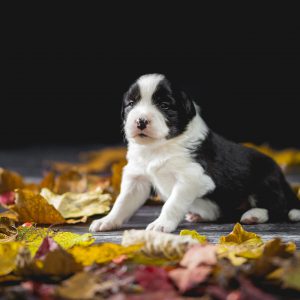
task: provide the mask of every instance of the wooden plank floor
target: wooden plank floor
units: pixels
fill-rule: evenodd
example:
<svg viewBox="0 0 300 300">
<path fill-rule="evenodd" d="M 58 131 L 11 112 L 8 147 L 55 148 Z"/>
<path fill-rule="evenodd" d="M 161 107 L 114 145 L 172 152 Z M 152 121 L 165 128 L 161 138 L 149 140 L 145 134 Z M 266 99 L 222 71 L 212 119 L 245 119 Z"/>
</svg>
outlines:
<svg viewBox="0 0 300 300">
<path fill-rule="evenodd" d="M 160 205 L 145 205 L 135 214 L 129 222 L 125 223 L 121 229 L 113 231 L 95 233 L 93 234 L 97 243 L 110 242 L 120 243 L 122 238 L 123 231 L 127 229 L 143 229 L 159 215 L 161 207 Z M 266 223 L 268 224 L 249 225 L 245 225 L 244 228 L 249 231 L 252 231 L 260 235 L 265 242 L 276 237 L 280 237 L 285 241 L 294 241 L 296 244 L 298 249 L 300 249 L 300 223 Z M 193 229 L 206 236 L 210 242 L 217 243 L 221 235 L 226 235 L 232 230 L 234 223 L 217 224 L 215 223 L 191 223 L 184 221 L 180 225 L 176 232 L 177 234 L 182 229 Z M 81 224 L 62 226 L 58 227 L 62 230 L 78 233 L 87 233 L 90 222 L 86 224 Z"/>
<path fill-rule="evenodd" d="M 18 149 L 4 149 L 0 150 L 0 166 L 18 171 L 30 180 L 39 180 L 45 166 L 44 162 L 48 160 L 61 160 L 76 161 L 78 153 L 84 151 L 97 149 L 101 148 L 101 145 L 86 145 L 82 146 L 54 146 L 34 147 Z M 97 242 L 115 242 L 119 243 L 124 229 L 143 229 L 159 215 L 161 206 L 148 205 L 141 208 L 132 219 L 119 230 L 94 234 Z M 267 224 L 253 225 L 244 226 L 247 229 L 261 235 L 264 240 L 269 240 L 276 237 L 281 237 L 286 241 L 294 241 L 300 250 L 300 223 L 281 223 L 271 224 Z M 184 228 L 197 230 L 200 233 L 207 236 L 209 240 L 214 243 L 217 242 L 220 236 L 228 234 L 232 229 L 234 224 L 219 224 L 214 223 L 198 224 L 192 224 L 187 222 L 183 222 L 176 232 Z M 81 224 L 61 226 L 60 230 L 66 230 L 78 233 L 87 233 L 90 222 L 86 224 Z M 287 177 L 291 183 L 300 183 L 300 172 L 289 173 Z"/>
</svg>

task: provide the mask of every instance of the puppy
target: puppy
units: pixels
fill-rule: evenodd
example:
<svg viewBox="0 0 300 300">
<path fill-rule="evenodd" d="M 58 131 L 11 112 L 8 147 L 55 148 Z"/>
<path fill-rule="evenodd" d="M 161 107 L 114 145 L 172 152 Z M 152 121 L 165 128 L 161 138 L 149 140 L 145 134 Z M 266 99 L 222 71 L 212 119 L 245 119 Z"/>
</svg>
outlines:
<svg viewBox="0 0 300 300">
<path fill-rule="evenodd" d="M 300 221 L 300 202 L 292 191 L 278 165 L 270 158 L 254 150 L 227 140 L 210 130 L 200 115 L 198 106 L 184 93 L 177 90 L 162 74 L 149 74 L 141 77 L 133 84 L 125 95 L 123 101 L 122 113 L 124 121 L 124 130 L 128 143 L 127 164 L 124 168 L 120 193 L 110 213 L 101 219 L 94 221 L 90 227 L 90 231 L 104 231 L 118 228 L 135 213 L 138 208 L 143 205 L 150 193 L 151 187 L 155 189 L 165 203 L 158 218 L 148 226 L 147 230 L 170 232 L 174 231 L 187 214 L 188 221 L 209 222 L 232 217 L 246 224 L 264 223 L 270 220 L 280 220 L 288 217 L 292 221 Z"/>
</svg>

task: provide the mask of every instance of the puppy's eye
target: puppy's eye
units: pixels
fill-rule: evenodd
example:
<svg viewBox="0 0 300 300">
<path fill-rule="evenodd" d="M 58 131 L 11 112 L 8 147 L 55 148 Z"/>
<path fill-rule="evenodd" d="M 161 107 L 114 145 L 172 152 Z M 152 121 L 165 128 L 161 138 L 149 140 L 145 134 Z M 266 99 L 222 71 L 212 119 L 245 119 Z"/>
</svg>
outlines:
<svg viewBox="0 0 300 300">
<path fill-rule="evenodd" d="M 131 100 L 131 101 L 128 102 L 127 106 L 129 107 L 133 107 L 134 103 L 135 102 Z"/>
<path fill-rule="evenodd" d="M 166 110 L 169 108 L 169 104 L 165 102 L 161 102 L 163 103 L 159 103 L 161 104 L 159 105 L 161 109 Z"/>
</svg>

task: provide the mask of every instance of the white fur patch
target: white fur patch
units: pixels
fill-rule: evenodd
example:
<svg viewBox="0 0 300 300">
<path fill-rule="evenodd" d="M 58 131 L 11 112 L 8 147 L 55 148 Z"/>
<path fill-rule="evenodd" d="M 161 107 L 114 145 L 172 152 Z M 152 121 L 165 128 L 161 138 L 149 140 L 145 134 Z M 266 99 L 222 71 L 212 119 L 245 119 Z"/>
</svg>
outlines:
<svg viewBox="0 0 300 300">
<path fill-rule="evenodd" d="M 300 221 L 300 210 L 298 209 L 293 209 L 289 211 L 288 216 L 290 220 L 296 222 Z"/>
<path fill-rule="evenodd" d="M 269 218 L 268 215 L 268 211 L 267 209 L 259 208 L 252 208 L 244 213 L 241 218 L 241 222 L 245 224 L 252 224 L 265 223 L 267 222 Z"/>
</svg>

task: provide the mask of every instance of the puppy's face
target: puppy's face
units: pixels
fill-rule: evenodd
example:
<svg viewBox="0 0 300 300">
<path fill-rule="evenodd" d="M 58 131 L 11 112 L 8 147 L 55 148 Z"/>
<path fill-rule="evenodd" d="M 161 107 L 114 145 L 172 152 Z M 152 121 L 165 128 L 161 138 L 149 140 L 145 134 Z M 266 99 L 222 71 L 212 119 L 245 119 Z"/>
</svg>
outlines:
<svg viewBox="0 0 300 300">
<path fill-rule="evenodd" d="M 146 144 L 173 138 L 183 133 L 189 123 L 196 114 L 195 108 L 193 103 L 184 93 L 177 91 L 163 75 L 157 74 L 149 74 L 141 77 L 131 86 L 124 96 L 123 102 L 122 115 L 124 119 L 124 126 L 126 137 L 129 141 L 135 142 L 139 144 Z"/>
</svg>

